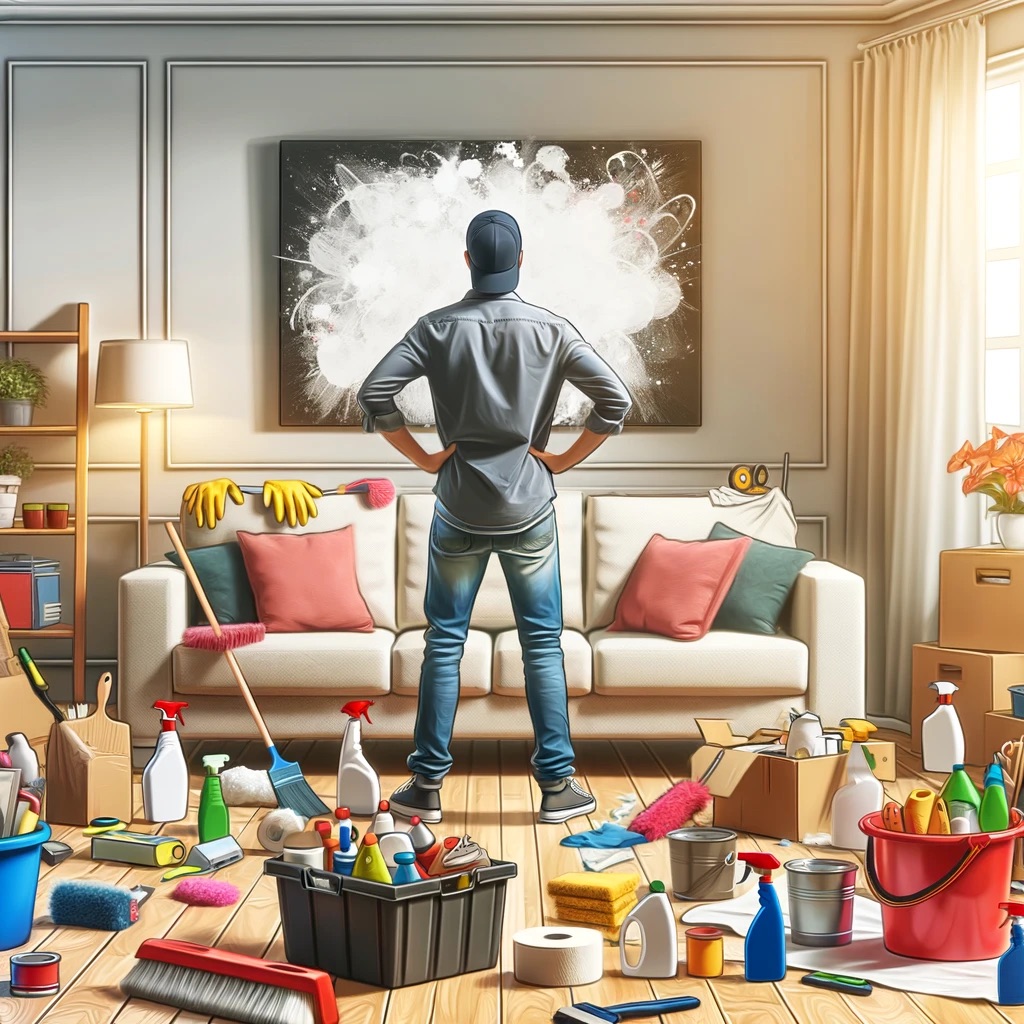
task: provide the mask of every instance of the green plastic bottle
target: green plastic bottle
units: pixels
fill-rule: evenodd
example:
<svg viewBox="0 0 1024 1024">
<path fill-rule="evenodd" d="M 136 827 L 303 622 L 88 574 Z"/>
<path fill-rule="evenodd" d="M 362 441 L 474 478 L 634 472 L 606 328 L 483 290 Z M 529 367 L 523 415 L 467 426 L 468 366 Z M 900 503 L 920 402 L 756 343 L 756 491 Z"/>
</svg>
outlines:
<svg viewBox="0 0 1024 1024">
<path fill-rule="evenodd" d="M 198 835 L 201 843 L 223 838 L 230 834 L 230 815 L 224 800 L 219 772 L 230 759 L 227 754 L 214 754 L 203 756 L 202 761 L 207 773 L 202 790 L 198 818 Z"/>
<path fill-rule="evenodd" d="M 979 824 L 982 832 L 1002 832 L 1009 828 L 1009 811 L 1002 771 L 998 763 L 993 763 L 986 770 L 983 793 L 979 815 Z"/>
<path fill-rule="evenodd" d="M 951 773 L 940 795 L 945 800 L 951 822 L 954 818 L 962 817 L 969 820 L 971 833 L 980 830 L 979 818 L 981 805 L 981 797 L 974 783 L 966 772 L 963 764 L 955 764 Z"/>
</svg>

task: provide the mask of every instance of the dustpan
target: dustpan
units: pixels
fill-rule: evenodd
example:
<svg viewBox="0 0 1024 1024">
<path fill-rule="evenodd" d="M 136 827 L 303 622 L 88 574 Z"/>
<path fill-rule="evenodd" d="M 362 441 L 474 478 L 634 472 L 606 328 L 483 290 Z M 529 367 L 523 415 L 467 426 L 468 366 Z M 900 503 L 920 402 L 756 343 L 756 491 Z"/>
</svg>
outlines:
<svg viewBox="0 0 1024 1024">
<path fill-rule="evenodd" d="M 106 707 L 111 692 L 112 676 L 109 672 L 102 674 L 97 687 L 97 708 L 95 713 L 85 718 L 54 723 L 50 732 L 49 759 L 46 788 L 50 821 L 86 825 L 95 817 L 108 816 L 131 822 L 133 814 L 131 759 L 132 752 L 130 726 L 109 717 Z"/>
</svg>

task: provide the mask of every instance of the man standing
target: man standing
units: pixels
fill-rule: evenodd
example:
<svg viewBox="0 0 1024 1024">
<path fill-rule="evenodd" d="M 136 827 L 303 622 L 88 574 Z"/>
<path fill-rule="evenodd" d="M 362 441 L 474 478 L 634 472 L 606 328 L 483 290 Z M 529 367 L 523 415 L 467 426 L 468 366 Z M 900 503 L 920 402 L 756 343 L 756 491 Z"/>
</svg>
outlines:
<svg viewBox="0 0 1024 1024">
<path fill-rule="evenodd" d="M 632 402 L 624 383 L 566 319 L 527 303 L 515 293 L 523 257 L 519 225 L 510 214 L 492 209 L 473 218 L 467 230 L 465 255 L 473 286 L 461 301 L 423 316 L 369 374 L 357 394 L 367 432 L 377 431 L 416 466 L 437 476 L 435 509 L 430 534 L 424 610 L 428 625 L 412 754 L 406 760 L 414 775 L 391 795 L 392 810 L 433 823 L 441 821 L 440 787 L 453 762 L 449 751 L 459 694 L 459 669 L 473 605 L 492 550 L 499 556 L 515 613 L 524 662 L 526 697 L 537 744 L 530 762 L 542 794 L 539 821 L 557 823 L 595 810 L 597 801 L 575 781 L 562 648 L 562 604 L 552 476 L 578 464 L 621 428 Z M 393 398 L 409 383 L 423 375 L 429 380 L 442 452 L 427 454 L 409 432 Z M 594 402 L 583 432 L 565 453 L 545 452 L 560 388 L 567 379 Z"/>
</svg>

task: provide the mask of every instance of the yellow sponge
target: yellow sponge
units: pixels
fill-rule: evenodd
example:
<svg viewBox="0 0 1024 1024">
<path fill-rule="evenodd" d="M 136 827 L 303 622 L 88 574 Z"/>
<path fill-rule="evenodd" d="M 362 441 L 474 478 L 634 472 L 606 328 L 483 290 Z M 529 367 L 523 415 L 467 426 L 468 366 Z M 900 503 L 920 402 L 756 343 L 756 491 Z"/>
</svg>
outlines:
<svg viewBox="0 0 1024 1024">
<path fill-rule="evenodd" d="M 640 876 L 631 872 L 611 872 L 607 874 L 600 874 L 592 872 L 570 872 L 549 880 L 547 884 L 547 894 L 554 896 L 570 896 L 612 903 L 628 893 L 634 893 L 640 882 Z"/>
<path fill-rule="evenodd" d="M 560 919 L 585 923 L 599 926 L 603 928 L 618 928 L 637 902 L 635 898 L 625 904 L 619 909 L 613 912 L 609 911 L 600 911 L 563 906 L 558 899 L 555 900 L 556 914 Z"/>
<path fill-rule="evenodd" d="M 561 907 L 569 907 L 594 911 L 601 913 L 613 913 L 625 906 L 635 904 L 636 900 L 635 891 L 631 891 L 612 901 L 571 896 L 559 896 L 555 897 L 557 904 Z"/>
</svg>

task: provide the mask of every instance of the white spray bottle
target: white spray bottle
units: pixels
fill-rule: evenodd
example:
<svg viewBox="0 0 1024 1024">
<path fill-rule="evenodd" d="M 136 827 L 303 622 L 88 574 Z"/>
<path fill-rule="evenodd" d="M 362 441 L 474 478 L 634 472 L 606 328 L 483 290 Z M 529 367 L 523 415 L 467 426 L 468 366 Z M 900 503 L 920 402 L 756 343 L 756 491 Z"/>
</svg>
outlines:
<svg viewBox="0 0 1024 1024">
<path fill-rule="evenodd" d="M 367 710 L 375 701 L 360 700 L 349 702 L 342 707 L 341 711 L 349 716 L 342 742 L 337 783 L 337 805 L 348 807 L 352 814 L 366 816 L 374 815 L 379 810 L 380 796 L 379 778 L 362 753 L 360 717 L 365 716 L 368 723 L 372 724 Z"/>
<path fill-rule="evenodd" d="M 922 758 L 924 772 L 947 773 L 953 772 L 953 765 L 965 763 L 965 741 L 962 727 L 952 703 L 952 695 L 959 689 L 954 683 L 947 681 L 935 681 L 928 685 L 938 693 L 938 707 L 922 722 Z"/>
<path fill-rule="evenodd" d="M 868 836 L 859 829 L 859 822 L 865 815 L 882 810 L 884 795 L 882 783 L 873 775 L 874 757 L 858 742 L 854 742 L 847 757 L 847 783 L 837 791 L 832 801 L 831 824 L 832 845 L 837 848 L 853 850 L 866 850 Z"/>
<path fill-rule="evenodd" d="M 168 822 L 179 821 L 185 818 L 188 810 L 189 786 L 189 772 L 176 728 L 177 720 L 184 724 L 181 710 L 189 706 L 187 702 L 155 701 L 153 707 L 161 712 L 161 722 L 162 730 L 158 738 L 155 750 L 143 773 L 143 791 L 144 813 L 146 820 L 152 822 Z"/>
</svg>

